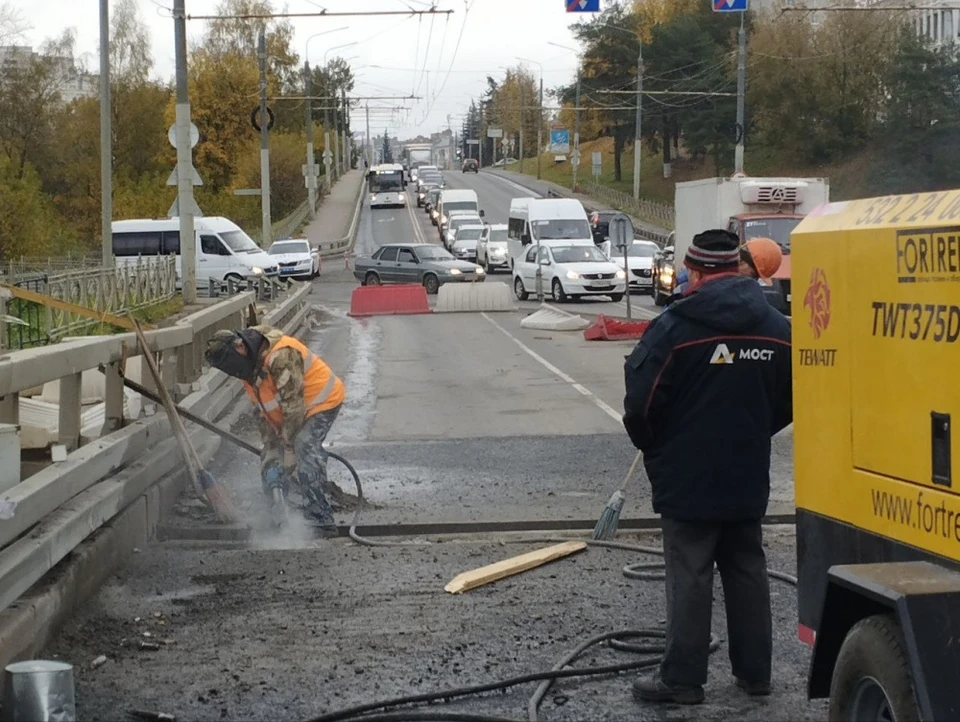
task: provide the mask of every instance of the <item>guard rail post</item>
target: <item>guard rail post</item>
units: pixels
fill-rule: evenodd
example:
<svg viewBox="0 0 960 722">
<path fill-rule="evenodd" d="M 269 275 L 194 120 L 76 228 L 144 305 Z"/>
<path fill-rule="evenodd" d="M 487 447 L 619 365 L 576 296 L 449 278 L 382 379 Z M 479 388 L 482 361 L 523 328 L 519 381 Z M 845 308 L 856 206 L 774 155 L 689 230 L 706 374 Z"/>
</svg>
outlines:
<svg viewBox="0 0 960 722">
<path fill-rule="evenodd" d="M 104 400 L 105 405 L 104 420 L 101 437 L 122 428 L 124 422 L 124 386 L 119 362 L 110 362 L 104 366 L 105 385 Z"/>
<path fill-rule="evenodd" d="M 12 393 L 5 396 L 0 397 L 0 423 L 19 425 L 19 393 Z"/>
<path fill-rule="evenodd" d="M 68 452 L 76 450 L 80 444 L 81 421 L 82 405 L 81 407 L 82 373 L 74 373 L 60 378 L 59 387 L 59 424 L 58 439 L 59 443 L 67 448 Z"/>
</svg>

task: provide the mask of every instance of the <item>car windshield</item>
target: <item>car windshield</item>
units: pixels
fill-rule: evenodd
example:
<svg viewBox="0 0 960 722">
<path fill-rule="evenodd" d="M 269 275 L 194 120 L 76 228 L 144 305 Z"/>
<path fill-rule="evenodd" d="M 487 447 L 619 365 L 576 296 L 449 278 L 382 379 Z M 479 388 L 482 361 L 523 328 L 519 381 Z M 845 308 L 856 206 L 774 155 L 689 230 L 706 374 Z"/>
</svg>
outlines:
<svg viewBox="0 0 960 722">
<path fill-rule="evenodd" d="M 428 171 L 420 174 L 420 179 L 426 183 L 433 182 L 439 183 L 442 179 L 442 174 L 438 172 L 434 171 Z"/>
<path fill-rule="evenodd" d="M 425 246 L 416 248 L 416 253 L 421 260 L 429 260 L 433 261 L 438 260 L 454 260 L 453 256 L 446 250 L 438 246 Z"/>
<path fill-rule="evenodd" d="M 463 216 L 454 216 L 450 221 L 450 229 L 459 229 L 461 226 L 478 224 L 480 221 L 479 217 Z"/>
<path fill-rule="evenodd" d="M 790 253 L 790 235 L 802 219 L 781 217 L 770 217 L 772 218 L 752 219 L 744 221 L 744 241 L 763 237 L 772 239 L 780 245 L 785 253 Z"/>
<path fill-rule="evenodd" d="M 654 244 L 646 243 L 632 243 L 627 254 L 631 257 L 651 258 L 655 255 L 659 248 Z"/>
<path fill-rule="evenodd" d="M 502 230 L 491 230 L 489 235 L 488 242 L 507 242 L 508 238 L 508 233 L 506 229 Z"/>
<path fill-rule="evenodd" d="M 600 262 L 608 260 L 599 249 L 594 246 L 567 246 L 555 247 L 552 249 L 554 258 L 557 263 Z"/>
<path fill-rule="evenodd" d="M 450 211 L 463 210 L 477 211 L 477 203 L 474 201 L 451 201 L 444 204 L 444 210 L 449 217 Z"/>
<path fill-rule="evenodd" d="M 403 172 L 399 170 L 374 173 L 369 180 L 369 189 L 371 193 L 388 192 L 402 191 L 404 187 Z"/>
<path fill-rule="evenodd" d="M 472 250 L 476 249 L 477 245 L 477 240 L 473 239 L 462 239 L 458 238 L 455 243 L 454 247 L 459 250 Z"/>
<path fill-rule="evenodd" d="M 459 244 L 460 241 L 475 241 L 479 240 L 483 232 L 483 230 L 479 228 L 464 228 L 457 232 L 456 240 Z"/>
<path fill-rule="evenodd" d="M 301 253 L 309 253 L 310 250 L 308 242 L 280 242 L 272 244 L 268 252 L 272 255 L 277 255 Z"/>
<path fill-rule="evenodd" d="M 534 234 L 537 239 L 544 240 L 588 239 L 592 236 L 587 220 L 565 219 L 563 220 L 543 220 L 534 222 Z"/>
<path fill-rule="evenodd" d="M 261 250 L 243 230 L 232 231 L 219 233 L 220 238 L 224 241 L 231 250 L 235 252 L 256 252 Z"/>
</svg>

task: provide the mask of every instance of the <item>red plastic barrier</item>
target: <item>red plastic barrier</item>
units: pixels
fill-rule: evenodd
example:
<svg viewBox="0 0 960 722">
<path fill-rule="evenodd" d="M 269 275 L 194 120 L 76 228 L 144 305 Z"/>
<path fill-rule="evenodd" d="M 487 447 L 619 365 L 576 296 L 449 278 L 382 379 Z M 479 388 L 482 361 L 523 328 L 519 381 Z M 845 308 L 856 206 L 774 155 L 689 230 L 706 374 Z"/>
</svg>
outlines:
<svg viewBox="0 0 960 722">
<path fill-rule="evenodd" d="M 623 340 L 635 340 L 640 338 L 649 325 L 650 321 L 621 321 L 601 315 L 593 325 L 584 330 L 584 338 L 589 341 L 598 340 L 618 341 Z"/>
<path fill-rule="evenodd" d="M 400 315 L 427 314 L 431 313 L 427 297 L 426 290 L 423 286 L 410 284 L 411 285 L 379 286 L 357 287 L 352 294 L 350 311 L 348 315 L 354 317 L 361 317 L 381 315 Z"/>
</svg>

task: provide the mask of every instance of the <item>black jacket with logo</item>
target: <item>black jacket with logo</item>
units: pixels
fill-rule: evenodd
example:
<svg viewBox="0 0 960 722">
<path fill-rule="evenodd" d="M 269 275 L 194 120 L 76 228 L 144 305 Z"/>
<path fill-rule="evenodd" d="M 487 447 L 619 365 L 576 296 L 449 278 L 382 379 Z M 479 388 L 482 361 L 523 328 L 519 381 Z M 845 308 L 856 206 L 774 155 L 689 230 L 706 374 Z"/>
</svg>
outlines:
<svg viewBox="0 0 960 722">
<path fill-rule="evenodd" d="M 769 498 L 771 437 L 792 422 L 790 322 L 768 304 L 759 285 L 752 279 L 727 275 L 708 281 L 690 295 L 672 304 L 648 328 L 625 364 L 624 426 L 635 446 L 643 451 L 645 466 L 653 488 L 653 509 L 665 517 L 682 520 L 754 520 L 764 516 Z"/>
</svg>

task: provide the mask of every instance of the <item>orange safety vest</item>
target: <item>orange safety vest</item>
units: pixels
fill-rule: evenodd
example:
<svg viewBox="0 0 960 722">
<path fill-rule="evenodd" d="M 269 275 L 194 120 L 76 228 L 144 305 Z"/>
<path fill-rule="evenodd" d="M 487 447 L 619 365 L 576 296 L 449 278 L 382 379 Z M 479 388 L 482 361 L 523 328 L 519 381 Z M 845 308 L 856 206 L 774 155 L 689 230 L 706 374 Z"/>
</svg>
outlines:
<svg viewBox="0 0 960 722">
<path fill-rule="evenodd" d="M 345 385 L 322 360 L 296 339 L 285 335 L 270 350 L 264 360 L 264 368 L 269 371 L 272 358 L 275 352 L 283 348 L 294 348 L 302 355 L 304 363 L 304 392 L 306 412 L 306 418 L 339 407 L 344 401 L 346 396 Z M 277 395 L 277 388 L 272 376 L 268 374 L 257 386 L 244 381 L 245 389 L 251 400 L 261 408 L 267 420 L 275 430 L 282 429 L 283 419 Z"/>
</svg>

